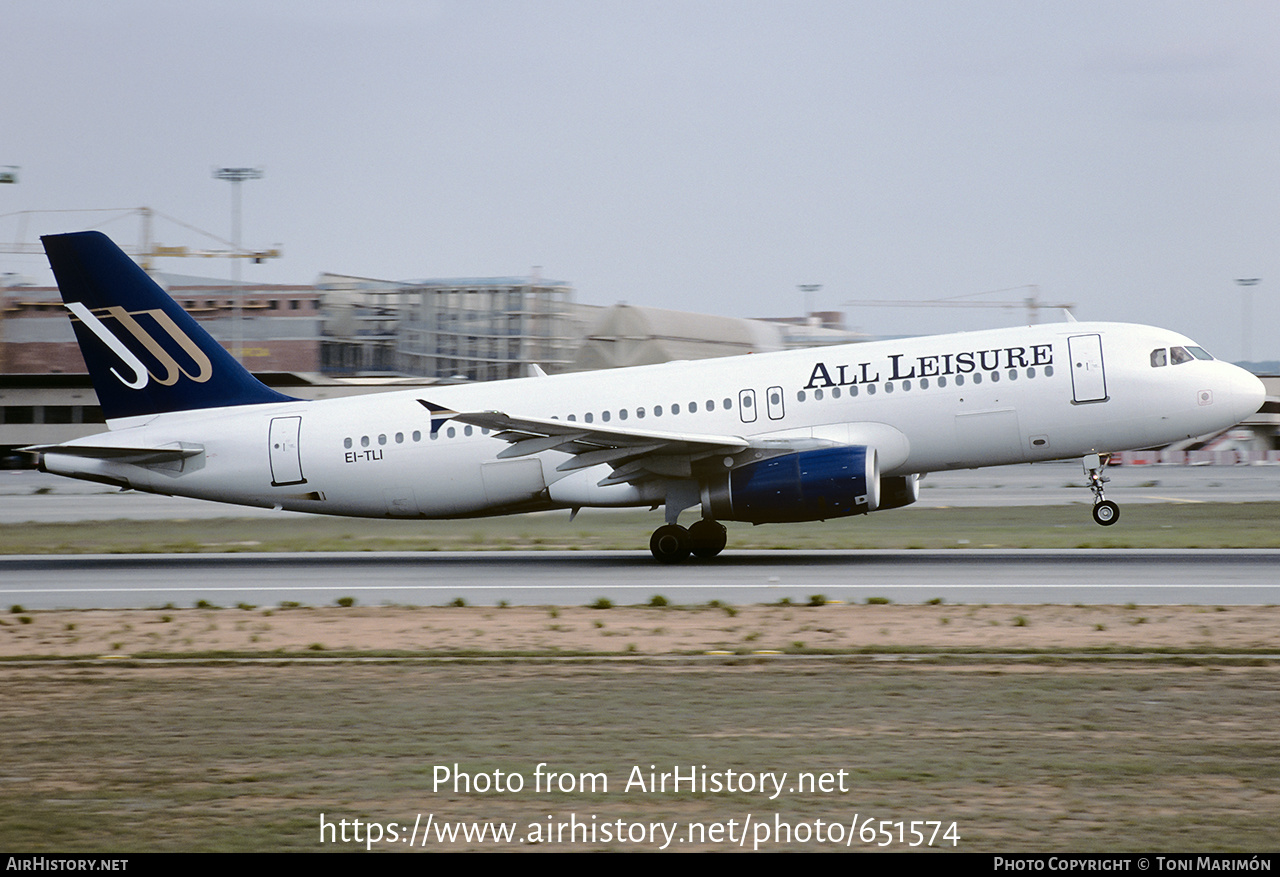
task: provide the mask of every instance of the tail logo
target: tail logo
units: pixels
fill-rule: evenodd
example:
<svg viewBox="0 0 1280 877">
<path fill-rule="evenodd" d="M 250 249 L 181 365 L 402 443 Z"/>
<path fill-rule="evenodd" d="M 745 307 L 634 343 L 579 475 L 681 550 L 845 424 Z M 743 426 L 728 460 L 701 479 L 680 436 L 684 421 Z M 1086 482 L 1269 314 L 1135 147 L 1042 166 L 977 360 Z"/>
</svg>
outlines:
<svg viewBox="0 0 1280 877">
<path fill-rule="evenodd" d="M 81 302 L 67 302 L 66 306 L 71 313 L 112 351 L 133 374 L 129 379 L 114 367 L 109 370 L 126 388 L 141 389 L 152 379 L 164 386 L 173 386 L 183 375 L 197 383 L 207 382 L 213 376 L 213 366 L 207 355 L 177 326 L 169 315 L 159 308 L 130 312 L 119 306 L 108 307 L 99 311 L 113 319 L 140 343 L 157 362 L 161 373 L 151 372 L 143 363 L 106 325 L 99 316 Z M 180 346 L 190 358 L 195 368 L 194 374 L 183 367 L 136 318 L 147 317 L 161 331 Z"/>
</svg>

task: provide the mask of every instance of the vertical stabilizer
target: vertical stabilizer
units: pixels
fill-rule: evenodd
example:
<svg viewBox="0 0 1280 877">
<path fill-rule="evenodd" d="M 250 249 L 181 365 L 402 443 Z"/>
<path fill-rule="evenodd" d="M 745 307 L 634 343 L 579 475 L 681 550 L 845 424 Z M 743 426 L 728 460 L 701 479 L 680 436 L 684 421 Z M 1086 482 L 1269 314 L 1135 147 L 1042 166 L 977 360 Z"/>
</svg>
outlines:
<svg viewBox="0 0 1280 877">
<path fill-rule="evenodd" d="M 106 420 L 184 410 L 290 401 L 291 397 L 278 393 L 258 381 L 104 234 L 93 231 L 41 237 Z"/>
</svg>

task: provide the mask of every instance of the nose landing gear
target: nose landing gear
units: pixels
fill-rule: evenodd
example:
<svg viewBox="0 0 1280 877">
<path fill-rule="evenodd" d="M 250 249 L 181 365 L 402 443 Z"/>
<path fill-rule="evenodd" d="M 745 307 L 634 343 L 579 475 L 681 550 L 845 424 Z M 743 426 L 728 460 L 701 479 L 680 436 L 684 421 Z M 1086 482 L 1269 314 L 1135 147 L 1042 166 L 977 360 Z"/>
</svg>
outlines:
<svg viewBox="0 0 1280 877">
<path fill-rule="evenodd" d="M 1109 455 L 1090 454 L 1083 457 L 1083 465 L 1088 481 L 1088 485 L 1094 496 L 1092 515 L 1096 523 L 1103 526 L 1113 525 L 1119 520 L 1120 512 L 1117 503 L 1105 499 L 1103 485 L 1111 480 L 1103 474 L 1109 459 Z"/>
</svg>

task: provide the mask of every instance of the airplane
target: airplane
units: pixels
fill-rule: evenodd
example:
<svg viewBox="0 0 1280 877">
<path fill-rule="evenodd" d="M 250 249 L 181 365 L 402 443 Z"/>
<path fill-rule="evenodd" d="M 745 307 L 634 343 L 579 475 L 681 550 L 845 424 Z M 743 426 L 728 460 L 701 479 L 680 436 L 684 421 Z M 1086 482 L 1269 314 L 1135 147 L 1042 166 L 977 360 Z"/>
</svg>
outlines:
<svg viewBox="0 0 1280 877">
<path fill-rule="evenodd" d="M 100 232 L 75 232 L 42 239 L 110 431 L 54 445 L 31 446 L 42 471 L 146 492 L 293 511 L 378 518 L 447 519 L 601 507 L 664 507 L 664 523 L 651 534 L 650 552 L 664 564 L 717 556 L 727 545 L 725 522 L 813 522 L 904 507 L 918 500 L 920 477 L 934 471 L 1080 458 L 1094 496 L 1093 519 L 1104 527 L 1117 523 L 1120 509 L 1103 494 L 1108 453 L 1156 446 L 1228 429 L 1259 409 L 1266 395 L 1258 377 L 1214 358 L 1188 338 L 1161 328 L 1110 322 L 1069 322 L 556 375 L 420 389 L 318 401 L 293 399 L 261 384 L 121 250 Z M 687 529 L 678 522 L 681 513 L 696 507 L 702 516 Z"/>
</svg>

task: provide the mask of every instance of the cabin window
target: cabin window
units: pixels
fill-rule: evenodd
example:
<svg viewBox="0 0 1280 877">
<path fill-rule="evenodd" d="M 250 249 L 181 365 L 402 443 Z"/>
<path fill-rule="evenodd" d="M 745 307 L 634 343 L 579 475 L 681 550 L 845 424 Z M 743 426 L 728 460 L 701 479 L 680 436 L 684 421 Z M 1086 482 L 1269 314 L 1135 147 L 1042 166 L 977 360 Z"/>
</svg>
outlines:
<svg viewBox="0 0 1280 877">
<path fill-rule="evenodd" d="M 920 389 L 924 390 L 929 388 L 929 378 L 920 378 Z"/>
<path fill-rule="evenodd" d="M 384 434 L 380 434 L 378 437 L 378 445 L 382 446 L 386 445 L 387 441 L 387 436 Z"/>
<path fill-rule="evenodd" d="M 344 439 L 344 448 L 349 449 L 353 447 L 353 443 L 352 438 L 348 437 Z"/>
<path fill-rule="evenodd" d="M 643 419 L 645 416 L 645 409 L 642 407 L 636 409 L 636 415 L 638 419 Z"/>
<path fill-rule="evenodd" d="M 370 444 L 370 440 L 368 436 L 362 436 L 360 440 L 361 446 L 367 448 Z"/>
<path fill-rule="evenodd" d="M 1017 371 L 1013 369 L 1010 369 L 1007 376 L 1010 381 L 1013 381 L 1017 379 L 1018 375 Z"/>
<path fill-rule="evenodd" d="M 912 386 L 911 380 L 904 380 L 902 383 L 902 387 L 903 391 L 910 391 Z"/>
<path fill-rule="evenodd" d="M 1044 371 L 1044 375 L 1047 377 L 1051 377 L 1054 373 L 1054 367 L 1051 365 L 1046 365 Z"/>
<path fill-rule="evenodd" d="M 446 434 L 448 438 L 454 438 L 456 435 L 456 429 L 453 427 L 448 427 Z"/>
<path fill-rule="evenodd" d="M 806 399 L 806 394 L 804 390 L 797 391 L 797 402 L 804 402 Z"/>
<path fill-rule="evenodd" d="M 628 417 L 628 412 L 625 408 L 619 411 L 619 419 L 625 421 Z"/>
<path fill-rule="evenodd" d="M 856 386 L 851 386 L 849 389 L 850 397 L 856 397 L 859 393 L 859 388 Z"/>
<path fill-rule="evenodd" d="M 464 436 L 471 436 L 473 433 L 473 428 L 470 424 L 464 427 Z"/>
<path fill-rule="evenodd" d="M 602 421 L 608 423 L 611 418 L 611 414 L 608 410 L 604 410 L 601 414 Z"/>
<path fill-rule="evenodd" d="M 870 395 L 874 395 L 876 392 L 876 385 L 872 384 L 866 386 L 866 392 Z"/>
<path fill-rule="evenodd" d="M 938 387 L 942 388 L 947 386 L 947 378 L 944 376 L 940 376 L 938 379 Z"/>
<path fill-rule="evenodd" d="M 680 406 L 677 402 L 671 406 L 671 415 L 678 415 L 680 412 Z"/>
<path fill-rule="evenodd" d="M 696 413 L 698 409 L 698 406 L 696 402 L 690 402 L 688 405 L 688 409 L 689 413 Z"/>
<path fill-rule="evenodd" d="M 706 407 L 708 411 L 714 411 L 716 406 L 714 400 L 707 400 Z"/>
<path fill-rule="evenodd" d="M 592 423 L 594 419 L 594 414 L 589 412 L 584 415 L 584 422 L 588 423 Z"/>
<path fill-rule="evenodd" d="M 833 398 L 840 398 L 842 394 L 841 389 L 839 386 L 832 388 L 832 394 Z"/>
<path fill-rule="evenodd" d="M 400 444 L 404 442 L 404 434 L 401 432 L 397 432 L 395 435 L 395 443 Z"/>
<path fill-rule="evenodd" d="M 419 442 L 421 439 L 421 431 L 415 430 L 412 434 L 412 440 L 415 442 Z"/>
<path fill-rule="evenodd" d="M 997 372 L 992 372 L 990 375 L 990 380 L 993 382 L 998 382 L 1000 379 L 1000 374 Z"/>
<path fill-rule="evenodd" d="M 732 400 L 729 398 L 725 398 L 723 401 L 723 408 L 727 411 L 732 410 Z M 709 402 L 709 407 L 711 407 L 710 404 Z"/>
<path fill-rule="evenodd" d="M 663 415 L 663 407 L 659 405 L 654 407 L 654 416 L 658 417 Z"/>
<path fill-rule="evenodd" d="M 1036 378 L 1036 369 L 1030 366 L 1027 370 L 1027 378 Z"/>
<path fill-rule="evenodd" d="M 892 393 L 894 390 L 894 384 L 891 382 L 887 382 L 885 386 L 885 393 Z"/>
<path fill-rule="evenodd" d="M 982 381 L 982 373 L 975 373 L 973 376 L 973 380 L 974 384 L 980 384 Z"/>
</svg>

